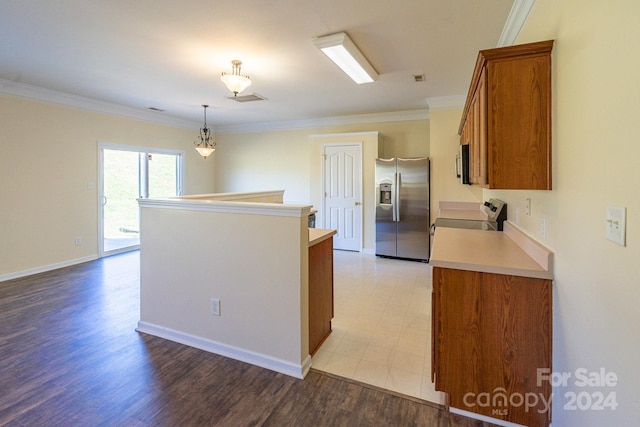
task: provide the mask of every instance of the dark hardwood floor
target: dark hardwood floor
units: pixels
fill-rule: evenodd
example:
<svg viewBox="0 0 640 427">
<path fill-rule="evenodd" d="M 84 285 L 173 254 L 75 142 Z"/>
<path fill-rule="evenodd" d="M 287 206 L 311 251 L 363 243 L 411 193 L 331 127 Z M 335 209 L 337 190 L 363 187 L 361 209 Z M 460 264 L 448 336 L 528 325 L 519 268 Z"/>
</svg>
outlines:
<svg viewBox="0 0 640 427">
<path fill-rule="evenodd" d="M 139 315 L 139 253 L 133 252 L 58 270 L 0 283 L 0 426 L 359 426 L 487 426 L 487 424 L 453 415 L 431 404 L 311 370 L 305 381 L 134 331 Z"/>
</svg>

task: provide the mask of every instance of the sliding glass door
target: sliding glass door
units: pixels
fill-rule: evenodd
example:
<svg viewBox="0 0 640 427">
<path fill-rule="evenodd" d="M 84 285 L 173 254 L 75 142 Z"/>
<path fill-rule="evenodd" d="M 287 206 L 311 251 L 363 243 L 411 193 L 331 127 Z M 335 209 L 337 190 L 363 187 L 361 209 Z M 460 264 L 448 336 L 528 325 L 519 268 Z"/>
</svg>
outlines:
<svg viewBox="0 0 640 427">
<path fill-rule="evenodd" d="M 140 243 L 138 198 L 176 196 L 181 194 L 182 170 L 182 152 L 107 144 L 101 143 L 99 147 L 100 182 L 100 256 L 109 255 L 139 248 Z"/>
<path fill-rule="evenodd" d="M 103 156 L 103 195 L 102 199 L 103 219 L 103 253 L 111 252 L 139 246 L 139 224 L 137 199 L 140 195 L 140 181 L 139 152 L 104 149 Z"/>
<path fill-rule="evenodd" d="M 170 197 L 179 195 L 179 181 L 178 177 L 179 163 L 179 156 L 172 154 L 150 153 L 147 157 L 148 183 L 148 197 Z"/>
</svg>

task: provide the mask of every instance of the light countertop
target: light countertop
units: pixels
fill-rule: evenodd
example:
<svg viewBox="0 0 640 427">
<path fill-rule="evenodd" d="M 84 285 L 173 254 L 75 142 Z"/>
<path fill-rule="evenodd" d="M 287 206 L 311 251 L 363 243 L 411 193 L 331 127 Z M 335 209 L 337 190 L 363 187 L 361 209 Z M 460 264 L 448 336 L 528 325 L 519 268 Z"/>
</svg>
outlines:
<svg viewBox="0 0 640 427">
<path fill-rule="evenodd" d="M 337 230 L 323 229 L 313 228 L 309 228 L 309 247 L 313 246 L 331 237 L 336 234 L 337 234 Z"/>
<path fill-rule="evenodd" d="M 532 239 L 507 221 L 505 221 L 505 232 L 440 227 L 436 228 L 431 255 L 429 262 L 431 266 L 473 271 L 529 277 L 548 279 L 553 279 L 553 253 L 549 250 Z"/>
<path fill-rule="evenodd" d="M 474 220 L 487 220 L 487 215 L 483 211 L 479 210 L 471 210 L 449 209 L 440 209 L 439 213 L 438 218 L 465 219 Z"/>
<path fill-rule="evenodd" d="M 481 203 L 473 202 L 459 202 L 439 201 L 439 207 L 438 218 L 464 219 L 477 220 L 487 220 L 487 214 L 483 211 Z"/>
</svg>

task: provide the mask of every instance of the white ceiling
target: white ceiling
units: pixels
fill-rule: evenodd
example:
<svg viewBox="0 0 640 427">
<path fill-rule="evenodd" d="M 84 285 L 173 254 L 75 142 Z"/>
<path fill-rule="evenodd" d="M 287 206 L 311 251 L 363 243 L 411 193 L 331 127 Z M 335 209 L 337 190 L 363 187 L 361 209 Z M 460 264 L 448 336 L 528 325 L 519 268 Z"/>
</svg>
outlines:
<svg viewBox="0 0 640 427">
<path fill-rule="evenodd" d="M 61 1 L 41 0 L 3 0 L 0 9 L 0 92 L 13 94 L 37 88 L 51 97 L 95 101 L 101 105 L 114 105 L 188 123 L 202 123 L 202 104 L 209 104 L 208 121 L 216 130 L 257 123 L 318 119 L 331 117 L 427 109 L 427 99 L 466 95 L 478 50 L 497 46 L 511 10 L 524 0 L 156 0 Z M 375 83 L 356 85 L 312 44 L 312 38 L 342 31 L 348 33 L 380 75 Z M 231 59 L 243 60 L 242 74 L 249 74 L 253 83 L 243 94 L 258 93 L 269 100 L 241 104 L 227 99 L 231 94 L 219 79 L 222 72 L 231 72 Z M 416 83 L 412 75 L 425 74 L 425 82 Z M 161 109 L 163 113 L 148 112 L 149 107 Z"/>
</svg>

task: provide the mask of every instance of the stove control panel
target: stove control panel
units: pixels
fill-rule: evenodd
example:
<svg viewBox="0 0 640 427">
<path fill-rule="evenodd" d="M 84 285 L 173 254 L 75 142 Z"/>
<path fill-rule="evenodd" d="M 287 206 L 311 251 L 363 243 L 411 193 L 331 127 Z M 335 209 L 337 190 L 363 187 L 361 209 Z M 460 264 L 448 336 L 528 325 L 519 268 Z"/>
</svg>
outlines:
<svg viewBox="0 0 640 427">
<path fill-rule="evenodd" d="M 502 230 L 503 221 L 507 219 L 507 204 L 499 199 L 490 199 L 483 203 L 485 212 L 489 220 L 497 222 L 498 230 Z"/>
</svg>

